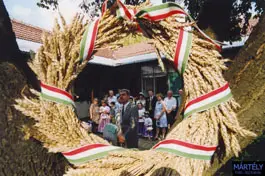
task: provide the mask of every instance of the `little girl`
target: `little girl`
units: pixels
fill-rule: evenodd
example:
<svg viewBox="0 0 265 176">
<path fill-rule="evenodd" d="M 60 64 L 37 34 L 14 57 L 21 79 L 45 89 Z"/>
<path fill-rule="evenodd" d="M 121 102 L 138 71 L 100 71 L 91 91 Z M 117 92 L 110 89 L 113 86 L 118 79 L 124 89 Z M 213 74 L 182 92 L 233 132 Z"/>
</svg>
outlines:
<svg viewBox="0 0 265 176">
<path fill-rule="evenodd" d="M 149 141 L 153 136 L 153 126 L 152 128 L 153 124 L 152 120 L 149 116 L 149 112 L 147 111 L 146 111 L 144 116 L 145 122 L 144 120 L 145 132 L 145 137 L 148 137 Z"/>
<path fill-rule="evenodd" d="M 106 102 L 104 101 L 102 101 L 102 106 L 100 108 L 100 117 L 98 129 L 98 132 L 103 133 L 104 127 L 105 129 L 106 124 L 110 123 L 110 117 L 109 112 L 110 114 L 110 108 L 108 107 Z"/>
<path fill-rule="evenodd" d="M 138 103 L 137 105 L 138 107 L 138 111 L 139 117 L 138 122 L 139 126 L 138 130 L 139 128 L 138 135 L 140 136 L 144 136 L 144 118 L 145 108 L 144 108 L 142 103 Z"/>
</svg>

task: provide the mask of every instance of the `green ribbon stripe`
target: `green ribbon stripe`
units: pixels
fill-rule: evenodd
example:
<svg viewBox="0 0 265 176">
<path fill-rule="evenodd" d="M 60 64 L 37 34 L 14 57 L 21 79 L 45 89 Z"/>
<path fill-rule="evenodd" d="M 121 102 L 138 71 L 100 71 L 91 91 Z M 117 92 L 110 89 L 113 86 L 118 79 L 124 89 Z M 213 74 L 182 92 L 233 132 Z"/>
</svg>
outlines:
<svg viewBox="0 0 265 176">
<path fill-rule="evenodd" d="M 188 117 L 189 116 L 194 113 L 203 111 L 209 109 L 218 105 L 229 100 L 231 97 L 232 99 L 232 95 L 231 93 L 222 98 L 218 100 L 217 100 L 214 102 L 201 107 L 193 110 L 186 114 L 185 113 L 184 111 L 184 118 Z"/>
<path fill-rule="evenodd" d="M 47 95 L 43 93 L 41 93 L 41 97 L 47 100 L 48 100 L 59 103 L 69 105 L 73 105 L 73 102 L 71 102 L 57 98 Z"/>
<path fill-rule="evenodd" d="M 74 159 L 67 159 L 70 163 L 75 164 L 82 164 L 87 162 L 93 160 L 97 159 L 102 158 L 108 155 L 109 152 L 111 152 L 124 150 L 126 149 L 119 148 L 118 149 L 114 149 L 109 151 L 102 152 L 97 154 L 92 155 L 78 159 L 72 160 Z"/>
<path fill-rule="evenodd" d="M 145 13 L 151 12 L 153 11 L 160 10 L 166 8 L 173 7 L 177 7 L 184 11 L 180 6 L 174 3 L 167 3 L 163 4 L 155 6 L 150 7 L 139 11 L 139 12 L 134 16 L 139 17 Z"/>
<path fill-rule="evenodd" d="M 186 66 L 188 61 L 188 58 L 190 54 L 190 50 L 192 46 L 192 33 L 190 32 L 188 32 L 188 39 L 186 48 L 184 58 L 184 60 L 182 64 L 181 73 L 179 74 L 183 75 L 185 71 Z"/>
<path fill-rule="evenodd" d="M 154 149 L 156 150 L 170 153 L 180 156 L 188 158 L 190 158 L 204 160 L 211 160 L 211 157 L 213 156 L 201 155 L 195 154 L 191 154 L 179 151 L 174 149 L 164 148 L 161 147 L 161 148 Z"/>
<path fill-rule="evenodd" d="M 81 62 L 85 59 L 87 58 L 84 58 L 84 52 L 87 38 L 89 27 L 90 23 L 89 23 L 86 30 L 84 34 L 81 42 L 80 57 L 80 62 Z"/>
</svg>

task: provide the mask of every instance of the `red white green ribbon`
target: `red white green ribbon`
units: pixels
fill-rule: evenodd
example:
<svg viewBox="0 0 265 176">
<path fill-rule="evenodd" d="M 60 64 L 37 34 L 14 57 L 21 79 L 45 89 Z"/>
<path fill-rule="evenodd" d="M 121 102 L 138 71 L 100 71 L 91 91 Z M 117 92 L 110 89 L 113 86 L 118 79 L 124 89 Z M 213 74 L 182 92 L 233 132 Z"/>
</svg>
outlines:
<svg viewBox="0 0 265 176">
<path fill-rule="evenodd" d="M 127 20 L 132 21 L 134 17 L 134 14 L 131 13 L 123 3 L 119 0 L 117 0 L 117 4 L 119 8 L 118 7 L 119 15 L 119 16 Z"/>
<path fill-rule="evenodd" d="M 122 18 L 127 20 L 129 17 L 123 12 L 125 12 L 122 8 L 118 8 L 120 9 L 117 9 L 116 13 L 116 17 L 118 18 Z M 136 11 L 133 9 L 128 9 L 129 14 L 130 12 L 131 17 L 135 15 Z"/>
<path fill-rule="evenodd" d="M 103 144 L 89 144 L 67 152 L 63 152 L 62 154 L 66 157 L 69 162 L 75 165 L 78 165 L 83 164 L 89 161 L 97 159 L 102 158 L 108 155 L 109 152 L 118 151 L 124 150 L 124 148 L 114 146 Z"/>
<path fill-rule="evenodd" d="M 216 149 L 216 146 L 204 146 L 190 143 L 179 140 L 171 139 L 167 140 L 165 140 L 160 142 L 153 147 L 154 150 L 166 152 L 174 154 L 178 156 L 182 156 L 183 157 L 196 159 L 205 160 L 211 160 L 212 157 Z"/>
<path fill-rule="evenodd" d="M 218 41 L 212 39 L 206 34 L 196 25 L 194 27 L 200 32 L 202 36 L 206 38 L 207 40 L 213 44 L 214 44 L 218 51 L 222 51 L 222 45 L 224 45 L 224 44 Z"/>
<path fill-rule="evenodd" d="M 201 112 L 213 107 L 217 106 L 222 103 L 228 101 L 232 96 L 230 88 L 228 83 L 225 84 L 225 85 L 217 89 L 206 94 L 195 99 L 194 99 L 187 104 L 184 110 L 184 118 L 185 118 L 196 112 Z"/>
<path fill-rule="evenodd" d="M 168 3 L 166 3 L 159 5 L 147 8 L 139 11 L 135 16 L 137 18 L 144 18 L 153 21 L 159 21 L 164 19 L 170 16 L 177 14 L 186 14 L 184 15 L 188 16 L 189 20 L 193 22 L 194 20 L 182 7 L 174 3 L 170 2 Z M 209 41 L 214 44 L 219 51 L 221 50 L 221 44 L 223 44 L 212 39 L 201 30 L 199 28 L 196 24 L 195 27 L 208 41 Z"/>
<path fill-rule="evenodd" d="M 81 42 L 80 57 L 80 62 L 87 60 L 87 61 L 91 59 L 94 48 L 95 43 L 98 30 L 99 19 L 96 20 L 88 24 L 87 28 L 84 34 Z"/>
<path fill-rule="evenodd" d="M 184 29 L 185 28 L 180 28 L 180 31 L 176 46 L 174 61 L 175 66 L 178 71 L 182 76 L 184 72 L 188 61 L 190 51 L 192 44 L 192 34 L 191 32 Z"/>
<path fill-rule="evenodd" d="M 184 14 L 188 16 L 190 20 L 190 21 L 194 21 L 190 15 L 184 11 L 184 9 L 180 6 L 176 4 L 171 2 L 151 7 L 146 8 L 136 13 L 136 11 L 134 10 L 130 10 L 119 0 L 117 0 L 118 10 L 117 16 L 123 18 L 127 20 L 132 21 L 135 19 L 144 18 L 153 21 L 157 21 L 162 20 L 170 16 L 177 14 Z M 80 61 L 89 60 L 92 56 L 98 28 L 99 18 L 95 21 L 90 23 L 87 28 L 85 32 L 81 42 L 80 57 Z M 221 45 L 217 42 L 213 40 L 202 31 L 195 25 L 195 28 L 209 41 L 213 43 L 219 50 L 221 49 Z M 102 8 L 102 14 L 104 14 L 107 8 L 107 0 L 103 3 Z M 186 62 L 181 62 L 184 63 Z"/>
<path fill-rule="evenodd" d="M 106 12 L 107 8 L 107 4 L 108 0 L 105 0 L 102 5 L 101 11 L 102 15 Z"/>
<path fill-rule="evenodd" d="M 180 6 L 174 3 L 163 3 L 165 4 L 158 5 L 151 7 L 149 7 L 139 11 L 135 16 L 138 18 L 144 18 L 153 21 L 159 21 L 164 19 L 170 16 L 177 14 L 187 14 Z"/>
<path fill-rule="evenodd" d="M 68 105 L 72 105 L 75 106 L 74 101 L 72 95 L 67 92 L 67 91 L 51 86 L 48 85 L 41 82 L 41 97 L 46 100 L 59 103 Z"/>
</svg>

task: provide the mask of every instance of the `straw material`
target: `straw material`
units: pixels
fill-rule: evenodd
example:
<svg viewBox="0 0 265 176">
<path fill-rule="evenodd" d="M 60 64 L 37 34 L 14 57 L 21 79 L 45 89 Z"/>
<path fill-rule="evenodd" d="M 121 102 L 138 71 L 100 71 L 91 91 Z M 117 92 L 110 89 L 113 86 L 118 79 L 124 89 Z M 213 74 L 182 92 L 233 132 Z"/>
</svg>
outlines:
<svg viewBox="0 0 265 176">
<path fill-rule="evenodd" d="M 28 136 L 32 136 L 43 143 L 44 147 L 48 148 L 50 152 L 64 152 L 81 146 L 85 144 L 104 143 L 108 142 L 93 134 L 88 134 L 81 126 L 74 112 L 72 107 L 39 99 L 39 93 L 32 91 L 33 96 L 17 100 L 15 107 L 26 115 L 36 120 L 36 124 L 32 127 L 26 130 Z M 69 170 L 66 175 L 106 175 L 126 175 L 130 174 L 135 175 L 201 175 L 211 166 L 209 161 L 198 160 L 180 157 L 167 153 L 150 150 L 148 151 L 136 151 L 126 150 L 121 152 L 113 152 L 104 158 L 95 160 Z M 61 18 L 62 24 L 61 28 L 57 22 L 52 34 L 43 37 L 43 45 L 38 52 L 31 66 L 42 82 L 65 90 L 70 91 L 74 80 L 84 67 L 85 63 L 79 65 L 79 50 L 81 39 L 87 24 L 82 23 L 83 18 L 77 15 L 70 25 L 66 25 L 63 18 Z M 238 155 L 240 148 L 237 138 L 237 134 L 246 137 L 254 137 L 255 134 L 240 127 L 234 111 L 240 106 L 232 99 L 215 107 L 200 113 L 195 113 L 174 127 L 167 136 L 167 139 L 177 139 L 200 145 L 213 146 L 220 146 L 216 152 L 220 154 L 219 159 L 230 154 Z M 216 50 L 214 45 L 203 38 L 198 32 L 194 31 L 193 36 L 192 47 L 187 67 L 183 76 L 184 82 L 184 92 L 186 101 L 184 104 L 197 97 L 205 94 L 224 85 L 226 83 L 222 75 L 222 71 L 228 68 L 223 64 L 226 62 Z M 159 52 L 163 53 L 169 61 L 173 61 L 174 57 L 176 42 L 178 37 L 180 27 L 195 25 L 192 23 L 181 23 L 176 21 L 176 17 L 182 17 L 176 16 L 168 18 L 160 22 L 152 22 L 142 19 L 138 20 L 144 33 L 144 36 L 150 39 Z M 95 49 L 107 47 L 115 49 L 123 45 L 122 38 L 137 32 L 137 23 L 118 19 L 111 10 L 107 10 L 100 21 L 97 37 L 95 45 Z M 142 5 L 135 8 L 142 8 L 148 5 L 148 2 Z"/>
</svg>

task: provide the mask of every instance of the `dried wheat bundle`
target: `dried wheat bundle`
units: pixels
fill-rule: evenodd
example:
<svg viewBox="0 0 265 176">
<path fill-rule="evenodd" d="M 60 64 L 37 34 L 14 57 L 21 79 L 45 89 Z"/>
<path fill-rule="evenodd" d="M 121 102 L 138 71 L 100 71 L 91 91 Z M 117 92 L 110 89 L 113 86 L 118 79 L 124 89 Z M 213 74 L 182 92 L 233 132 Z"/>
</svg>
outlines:
<svg viewBox="0 0 265 176">
<path fill-rule="evenodd" d="M 73 107 L 47 101 L 39 98 L 39 93 L 32 90 L 33 96 L 29 98 L 25 97 L 17 101 L 16 108 L 21 111 L 26 115 L 36 120 L 36 124 L 31 127 L 25 128 L 26 135 L 31 136 L 42 142 L 44 146 L 52 152 L 64 152 L 81 146 L 85 144 L 101 143 L 106 144 L 107 142 L 95 135 L 87 133 L 81 126 L 73 110 Z M 137 151 L 125 150 L 121 152 L 112 152 L 106 157 L 89 162 L 68 171 L 66 175 L 103 175 L 107 173 L 110 175 L 126 175 L 130 174 L 135 175 L 168 175 L 172 174 L 177 175 L 202 175 L 210 166 L 209 161 L 199 160 L 176 156 L 168 153 L 151 150 L 147 151 Z M 57 23 L 51 35 L 47 35 L 43 37 L 43 45 L 38 52 L 31 66 L 42 82 L 69 91 L 71 90 L 72 82 L 83 68 L 86 63 L 79 64 L 80 44 L 87 23 L 83 24 L 81 16 L 76 16 L 71 25 L 66 25 L 65 21 L 61 17 L 62 27 Z M 223 140 L 225 152 L 223 156 L 233 153 L 237 155 L 240 150 L 236 135 L 240 135 L 246 137 L 251 136 L 255 136 L 255 134 L 241 128 L 238 122 L 234 110 L 240 106 L 233 99 L 216 107 L 200 113 L 195 113 L 174 127 L 167 136 L 167 139 L 177 139 L 200 145 L 215 146 L 219 144 Z M 116 18 L 115 14 L 108 9 L 99 22 L 99 27 L 95 46 L 95 50 L 106 47 L 114 49 L 122 45 L 122 38 L 136 32 L 137 28 L 137 23 L 141 24 L 145 36 L 151 39 L 155 47 L 166 55 L 167 59 L 173 61 L 176 43 L 178 36 L 180 27 L 195 25 L 192 23 L 176 21 L 175 16 L 171 17 L 159 22 L 151 22 L 140 18 L 137 22 L 130 22 Z M 194 31 L 191 51 L 188 64 L 184 74 L 184 81 L 185 95 L 187 102 L 183 102 L 184 104 L 197 97 L 216 89 L 225 84 L 222 72 L 226 68 L 224 64 L 226 60 L 222 60 L 221 55 L 215 50 L 215 46 L 203 38 L 198 32 Z M 136 7 L 141 9 L 149 3 Z M 221 154 L 224 149 L 220 149 Z"/>
</svg>

